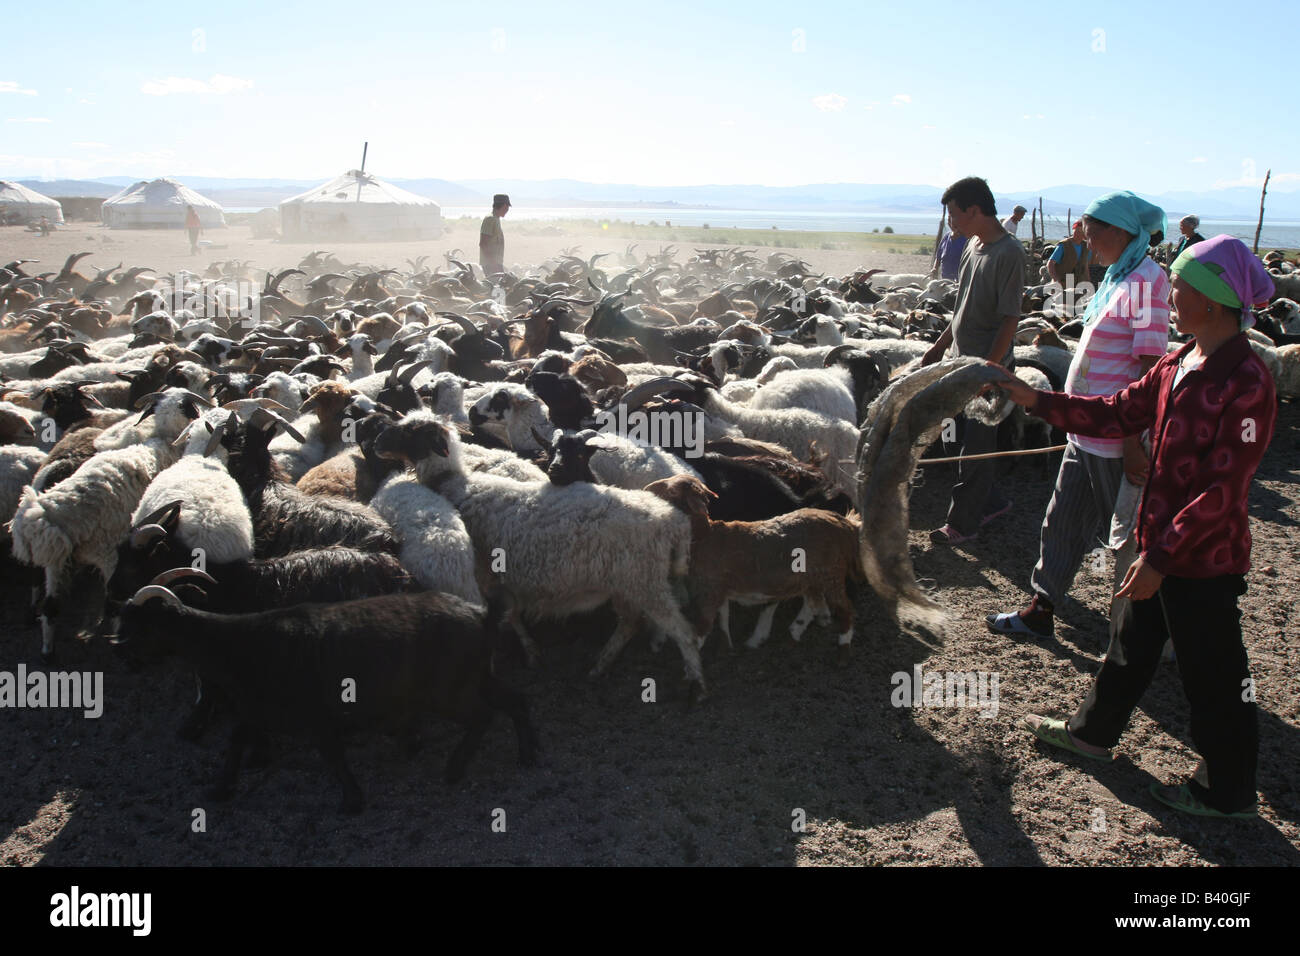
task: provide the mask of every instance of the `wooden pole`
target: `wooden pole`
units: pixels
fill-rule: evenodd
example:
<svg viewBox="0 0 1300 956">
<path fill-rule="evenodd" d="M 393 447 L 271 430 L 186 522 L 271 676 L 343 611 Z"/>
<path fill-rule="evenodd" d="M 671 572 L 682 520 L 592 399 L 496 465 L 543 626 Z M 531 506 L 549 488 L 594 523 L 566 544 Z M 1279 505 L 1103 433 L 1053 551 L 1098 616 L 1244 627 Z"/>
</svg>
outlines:
<svg viewBox="0 0 1300 956">
<path fill-rule="evenodd" d="M 1037 225 L 1036 221 L 1037 213 L 1037 209 L 1031 209 L 1031 251 L 1036 243 L 1037 233 Z"/>
<path fill-rule="evenodd" d="M 1042 448 L 1013 450 L 938 458 L 924 458 L 918 459 L 917 465 L 985 460 L 1006 457 L 1014 457 L 1057 452 L 1067 449 L 1066 443 L 1054 446 Z"/>
<path fill-rule="evenodd" d="M 1039 198 L 1039 211 L 1040 231 L 1045 244 L 1046 238 L 1046 223 L 1043 211 L 1043 201 L 1041 195 Z"/>
<path fill-rule="evenodd" d="M 1266 175 L 1261 193 L 1260 209 L 1258 222 L 1254 240 L 1253 251 L 1254 255 L 1258 253 L 1259 243 L 1264 213 L 1265 196 L 1269 179 L 1271 176 L 1271 168 L 1266 173 Z"/>
<path fill-rule="evenodd" d="M 1066 228 L 1071 231 L 1066 234 L 1068 235 L 1072 235 L 1073 224 L 1072 215 L 1072 207 L 1067 207 L 1067 213 Z"/>
<path fill-rule="evenodd" d="M 941 267 L 939 259 L 939 249 L 946 219 L 946 210 L 941 216 L 936 234 L 935 245 L 932 260 L 931 274 L 940 271 Z"/>
<path fill-rule="evenodd" d="M 360 169 L 361 172 L 364 172 L 366 161 L 367 154 L 368 150 L 368 140 L 363 145 L 363 156 Z"/>
</svg>

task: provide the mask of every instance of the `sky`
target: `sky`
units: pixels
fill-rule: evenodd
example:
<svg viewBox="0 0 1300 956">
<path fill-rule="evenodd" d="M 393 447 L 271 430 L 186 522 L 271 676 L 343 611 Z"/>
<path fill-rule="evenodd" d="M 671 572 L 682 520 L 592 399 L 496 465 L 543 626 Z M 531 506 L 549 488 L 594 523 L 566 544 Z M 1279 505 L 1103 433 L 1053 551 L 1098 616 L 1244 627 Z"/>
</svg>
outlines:
<svg viewBox="0 0 1300 956">
<path fill-rule="evenodd" d="M 726 184 L 791 185 L 834 182 L 944 184 L 966 175 L 983 175 L 999 193 L 1073 183 L 1110 185 L 1150 193 L 1257 185 L 1271 166 L 1271 189 L 1300 189 L 1300 125 L 1285 104 L 1294 78 L 1294 5 L 1278 2 L 950 2 L 684 2 L 451 5 L 435 2 L 145 3 L 122 8 L 65 1 L 23 23 L 22 32 L 48 39 L 25 46 L 12 34 L 0 70 L 0 179 L 204 176 L 324 180 L 359 164 L 362 141 L 370 141 L 367 169 L 385 178 L 558 178 L 653 185 Z M 52 57 L 50 39 L 66 49 Z"/>
</svg>

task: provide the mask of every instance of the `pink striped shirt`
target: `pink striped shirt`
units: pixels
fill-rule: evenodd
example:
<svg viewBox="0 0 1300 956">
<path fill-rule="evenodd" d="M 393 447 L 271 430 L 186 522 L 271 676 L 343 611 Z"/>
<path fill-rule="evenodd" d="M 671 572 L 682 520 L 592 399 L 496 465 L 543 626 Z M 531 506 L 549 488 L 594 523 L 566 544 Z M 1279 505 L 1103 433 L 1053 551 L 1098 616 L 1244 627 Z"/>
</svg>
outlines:
<svg viewBox="0 0 1300 956">
<path fill-rule="evenodd" d="M 1111 291 L 1100 316 L 1085 327 L 1071 364 L 1065 385 L 1065 394 L 1084 396 L 1111 396 L 1142 376 L 1141 357 L 1163 356 L 1167 350 L 1170 313 L 1170 281 L 1162 270 L 1149 256 L 1121 283 Z M 1068 434 L 1067 438 L 1082 450 L 1101 457 L 1122 458 L 1122 439 L 1104 439 Z"/>
</svg>

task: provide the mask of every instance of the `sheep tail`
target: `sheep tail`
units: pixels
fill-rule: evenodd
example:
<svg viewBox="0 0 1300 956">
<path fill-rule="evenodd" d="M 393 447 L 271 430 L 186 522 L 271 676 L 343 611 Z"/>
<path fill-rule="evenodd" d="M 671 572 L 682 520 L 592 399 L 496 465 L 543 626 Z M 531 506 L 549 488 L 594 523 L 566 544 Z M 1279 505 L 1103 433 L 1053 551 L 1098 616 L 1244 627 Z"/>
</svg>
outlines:
<svg viewBox="0 0 1300 956">
<path fill-rule="evenodd" d="M 22 496 L 11 525 L 14 555 L 21 563 L 43 567 L 60 567 L 70 559 L 75 547 L 73 542 L 54 521 L 35 490 L 30 486 L 24 486 Z"/>
</svg>

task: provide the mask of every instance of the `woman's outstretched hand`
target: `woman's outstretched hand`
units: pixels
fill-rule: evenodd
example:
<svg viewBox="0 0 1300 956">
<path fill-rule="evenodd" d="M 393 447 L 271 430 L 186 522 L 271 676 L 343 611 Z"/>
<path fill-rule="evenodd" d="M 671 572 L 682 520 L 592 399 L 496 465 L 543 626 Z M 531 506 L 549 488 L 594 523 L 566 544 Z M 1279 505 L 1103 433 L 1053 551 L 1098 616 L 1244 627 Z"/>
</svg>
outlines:
<svg viewBox="0 0 1300 956">
<path fill-rule="evenodd" d="M 989 366 L 999 369 L 1005 377 L 1005 381 L 991 384 L 986 387 L 986 391 L 993 388 L 1001 388 L 1013 402 L 1031 410 L 1036 406 L 1038 398 L 1038 391 L 1025 383 L 1005 368 L 994 362 L 986 362 Z"/>
</svg>

